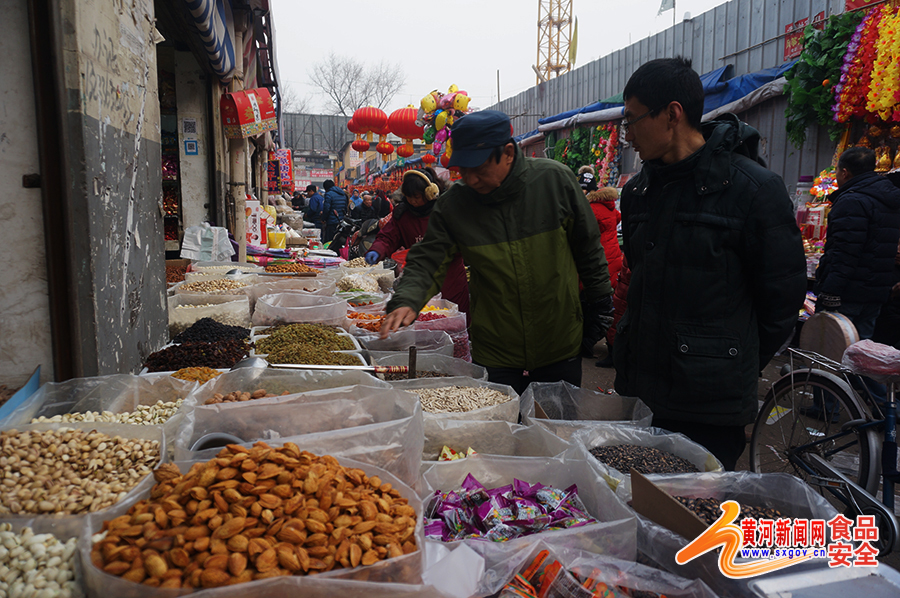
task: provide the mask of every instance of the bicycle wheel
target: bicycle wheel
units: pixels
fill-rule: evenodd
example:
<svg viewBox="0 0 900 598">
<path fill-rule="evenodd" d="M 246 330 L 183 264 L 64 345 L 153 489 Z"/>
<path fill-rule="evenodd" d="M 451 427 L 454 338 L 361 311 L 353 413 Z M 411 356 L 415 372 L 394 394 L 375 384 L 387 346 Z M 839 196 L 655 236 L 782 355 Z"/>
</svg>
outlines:
<svg viewBox="0 0 900 598">
<path fill-rule="evenodd" d="M 809 474 L 790 460 L 791 455 L 801 456 L 804 452 L 818 454 L 832 466 L 870 493 L 874 491 L 878 483 L 876 470 L 874 432 L 854 430 L 839 438 L 830 438 L 840 433 L 842 424 L 863 418 L 863 411 L 852 396 L 852 390 L 838 378 L 823 371 L 797 370 L 773 383 L 765 398 L 754 426 L 750 444 L 750 469 L 755 472 L 787 472 L 806 480 Z"/>
</svg>

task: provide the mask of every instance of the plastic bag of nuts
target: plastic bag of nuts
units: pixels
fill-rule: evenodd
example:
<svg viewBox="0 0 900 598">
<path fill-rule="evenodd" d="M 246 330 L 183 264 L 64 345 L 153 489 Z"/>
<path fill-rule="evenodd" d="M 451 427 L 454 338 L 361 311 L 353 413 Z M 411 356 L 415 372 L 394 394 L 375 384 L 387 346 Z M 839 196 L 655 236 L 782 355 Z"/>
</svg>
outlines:
<svg viewBox="0 0 900 598">
<path fill-rule="evenodd" d="M 152 487 L 153 477 L 149 473 L 156 465 L 167 461 L 166 451 L 151 453 L 166 444 L 162 427 L 118 424 L 74 423 L 69 424 L 36 424 L 17 427 L 18 439 L 35 438 L 34 434 L 52 431 L 56 433 L 34 451 L 35 462 L 26 454 L 25 458 L 33 467 L 21 466 L 23 458 L 13 449 L 14 443 L 4 442 L 0 437 L 0 474 L 4 491 L 0 492 L 4 513 L 0 515 L 0 523 L 11 523 L 15 529 L 28 524 L 36 533 L 52 533 L 61 539 L 79 535 L 88 513 L 115 514 L 119 505 L 130 505 L 132 500 Z M 85 442 L 87 450 L 57 441 L 54 449 L 54 440 L 61 437 L 62 430 L 79 430 L 75 443 L 81 442 L 82 433 L 99 432 L 110 439 L 94 437 Z M 42 476 L 51 479 L 64 480 L 68 485 L 55 493 L 38 480 Z M 59 453 L 59 463 L 71 463 L 70 468 L 51 467 L 50 453 Z M 147 474 L 141 477 L 140 471 L 148 465 Z M 12 429 L 5 429 L 1 434 L 12 435 Z M 152 451 L 145 454 L 142 445 Z M 141 443 L 133 447 L 127 446 L 133 443 Z"/>
<path fill-rule="evenodd" d="M 373 582 L 420 583 L 423 560 L 422 507 L 413 490 L 383 470 L 348 460 L 312 455 L 289 443 L 274 448 L 260 442 L 251 449 L 230 445 L 215 460 L 164 466 L 155 474 L 160 483 L 125 515 L 111 521 L 92 517 L 79 545 L 84 565 L 88 593 L 130 597 L 173 596 L 162 587 L 203 588 L 234 586 L 211 592 L 209 596 L 245 596 L 266 579 L 285 575 L 298 594 L 307 582 L 306 574 L 318 572 L 312 579 L 344 579 Z M 364 584 L 353 584 L 356 596 L 367 592 Z"/>
<path fill-rule="evenodd" d="M 188 396 L 198 387 L 196 382 L 176 379 L 164 374 L 150 374 L 142 375 L 119 374 L 107 376 L 71 379 L 61 383 L 46 383 L 3 422 L 4 427 L 22 426 L 31 423 L 34 418 L 44 417 L 49 419 L 59 415 L 87 412 L 123 414 L 136 413 L 143 405 L 144 411 L 162 401 L 165 405 L 182 401 L 178 410 L 162 424 L 167 441 L 171 442 L 183 421 L 185 414 L 196 402 Z M 153 411 L 164 411 L 155 407 Z"/>
<path fill-rule="evenodd" d="M 76 579 L 80 574 L 78 564 L 76 538 L 59 538 L 49 533 L 37 534 L 28 525 L 14 526 L 3 522 L 0 526 L 0 596 L 28 596 L 36 598 L 77 598 L 83 596 L 81 585 Z"/>
</svg>

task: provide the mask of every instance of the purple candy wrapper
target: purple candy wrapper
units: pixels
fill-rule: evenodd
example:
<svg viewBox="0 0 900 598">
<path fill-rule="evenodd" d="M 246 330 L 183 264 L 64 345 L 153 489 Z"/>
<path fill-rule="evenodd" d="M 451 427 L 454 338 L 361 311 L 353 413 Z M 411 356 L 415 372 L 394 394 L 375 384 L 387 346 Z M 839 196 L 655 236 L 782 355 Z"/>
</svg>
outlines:
<svg viewBox="0 0 900 598">
<path fill-rule="evenodd" d="M 439 519 L 432 520 L 426 520 L 424 527 L 425 538 L 446 541 L 448 540 L 444 539 L 448 536 L 448 529 L 445 523 Z"/>
<path fill-rule="evenodd" d="M 496 542 L 504 542 L 522 535 L 521 531 L 518 529 L 501 523 L 493 527 L 485 534 L 484 539 Z"/>
</svg>

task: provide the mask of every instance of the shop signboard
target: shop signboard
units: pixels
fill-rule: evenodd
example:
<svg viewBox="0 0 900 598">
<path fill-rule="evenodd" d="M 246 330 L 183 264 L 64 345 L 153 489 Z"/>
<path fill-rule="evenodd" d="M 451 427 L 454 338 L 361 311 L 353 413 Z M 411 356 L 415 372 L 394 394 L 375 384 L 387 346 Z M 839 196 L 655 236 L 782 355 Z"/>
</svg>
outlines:
<svg viewBox="0 0 900 598">
<path fill-rule="evenodd" d="M 803 46 L 802 42 L 804 29 L 809 24 L 809 18 L 805 18 L 786 25 L 785 27 L 784 61 L 791 60 L 799 56 L 802 52 Z"/>
<path fill-rule="evenodd" d="M 280 162 L 276 159 L 267 161 L 267 191 L 271 194 L 277 194 L 279 190 Z"/>
<path fill-rule="evenodd" d="M 274 152 L 279 164 L 279 181 L 281 190 L 292 194 L 295 189 L 294 185 L 293 164 L 291 157 L 291 149 L 278 149 Z"/>
<path fill-rule="evenodd" d="M 247 221 L 246 228 L 246 240 L 248 244 L 259 246 L 265 246 L 267 243 L 267 223 L 268 213 L 260 207 L 260 201 L 247 200 L 245 203 L 245 212 Z"/>
<path fill-rule="evenodd" d="M 326 169 L 314 169 L 307 172 L 309 176 L 314 179 L 327 179 L 332 178 L 333 174 L 332 170 Z"/>
<path fill-rule="evenodd" d="M 305 190 L 307 186 L 313 184 L 311 179 L 295 179 L 295 189 Z"/>
<path fill-rule="evenodd" d="M 265 87 L 224 94 L 221 99 L 220 106 L 225 136 L 229 138 L 244 138 L 258 135 L 277 128 L 277 122 L 273 102 L 269 92 Z"/>
<path fill-rule="evenodd" d="M 878 0 L 845 0 L 845 12 L 853 10 L 857 10 L 864 7 L 869 5 L 878 3 Z"/>
</svg>

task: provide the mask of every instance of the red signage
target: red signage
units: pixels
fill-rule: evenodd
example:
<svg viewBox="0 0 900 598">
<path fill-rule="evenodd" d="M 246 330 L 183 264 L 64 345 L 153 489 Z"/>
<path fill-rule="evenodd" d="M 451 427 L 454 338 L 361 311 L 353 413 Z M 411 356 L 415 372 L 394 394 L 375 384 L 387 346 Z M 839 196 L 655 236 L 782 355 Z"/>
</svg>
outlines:
<svg viewBox="0 0 900 598">
<path fill-rule="evenodd" d="M 784 62 L 798 57 L 802 53 L 803 47 L 802 38 L 803 40 L 803 31 L 809 22 L 809 18 L 805 18 L 785 26 Z"/>
<path fill-rule="evenodd" d="M 277 128 L 277 123 L 272 98 L 267 88 L 258 88 L 223 95 L 220 102 L 220 108 L 225 134 L 229 138 L 244 138 L 258 135 Z"/>
<path fill-rule="evenodd" d="M 856 10 L 874 3 L 878 0 L 845 0 L 845 11 Z"/>
</svg>

